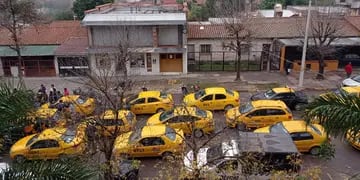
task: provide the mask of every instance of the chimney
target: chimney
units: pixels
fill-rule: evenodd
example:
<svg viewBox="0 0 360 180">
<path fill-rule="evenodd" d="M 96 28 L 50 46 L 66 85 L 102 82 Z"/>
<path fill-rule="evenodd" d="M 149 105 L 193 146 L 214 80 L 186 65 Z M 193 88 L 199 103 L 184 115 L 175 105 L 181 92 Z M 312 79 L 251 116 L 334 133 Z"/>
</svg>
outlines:
<svg viewBox="0 0 360 180">
<path fill-rule="evenodd" d="M 275 4 L 274 7 L 274 17 L 282 17 L 283 15 L 283 13 L 282 4 Z"/>
</svg>

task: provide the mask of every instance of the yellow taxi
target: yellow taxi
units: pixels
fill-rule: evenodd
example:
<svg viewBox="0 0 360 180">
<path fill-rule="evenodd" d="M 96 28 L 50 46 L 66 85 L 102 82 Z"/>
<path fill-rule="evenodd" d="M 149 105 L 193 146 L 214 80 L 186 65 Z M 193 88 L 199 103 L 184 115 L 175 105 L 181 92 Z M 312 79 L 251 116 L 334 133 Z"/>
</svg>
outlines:
<svg viewBox="0 0 360 180">
<path fill-rule="evenodd" d="M 287 121 L 279 122 L 273 125 L 266 127 L 261 128 L 254 131 L 256 133 L 282 133 L 289 134 L 293 140 L 299 151 L 300 152 L 310 152 L 310 154 L 317 155 L 319 152 L 321 144 L 327 141 L 327 134 L 322 126 L 318 124 L 308 124 L 302 120 L 296 120 L 292 121 Z"/>
<path fill-rule="evenodd" d="M 91 98 L 84 98 L 83 96 L 77 95 L 67 95 L 69 96 L 64 96 L 60 98 L 57 102 L 53 104 L 47 103 L 41 106 L 40 108 L 45 109 L 50 108 L 54 108 L 56 109 L 57 104 L 62 100 L 65 104 L 69 105 L 69 107 L 72 112 L 76 112 L 86 116 L 90 115 L 94 112 L 95 108 L 95 99 Z"/>
<path fill-rule="evenodd" d="M 211 110 L 227 110 L 237 106 L 239 106 L 240 101 L 240 97 L 238 92 L 221 87 L 211 87 L 209 88 L 201 89 L 195 93 L 191 93 L 187 95 L 183 98 L 183 102 L 186 106 L 190 106 L 199 107 L 200 109 Z"/>
<path fill-rule="evenodd" d="M 208 134 L 214 131 L 215 125 L 212 112 L 205 110 L 200 109 L 196 107 L 185 107 L 181 106 L 170 110 L 155 114 L 148 119 L 147 125 L 154 125 L 165 124 L 173 128 L 182 129 L 185 134 L 190 134 L 193 132 L 195 137 L 202 137 L 206 133 Z"/>
<path fill-rule="evenodd" d="M 123 133 L 128 132 L 132 130 L 136 123 L 136 115 L 130 111 L 128 110 L 119 110 L 118 112 L 118 116 L 117 118 L 112 110 L 106 110 L 101 116 L 100 114 L 99 121 L 95 122 L 97 129 L 105 135 L 108 136 L 115 134 Z"/>
<path fill-rule="evenodd" d="M 245 104 L 235 108 L 228 110 L 225 115 L 226 117 L 226 123 L 228 127 L 237 127 L 241 130 L 244 130 L 246 128 L 258 128 L 266 126 L 271 125 L 277 122 L 284 121 L 292 120 L 293 118 L 292 114 L 290 110 L 283 101 L 279 100 L 258 100 L 254 101 L 251 101 Z"/>
<path fill-rule="evenodd" d="M 10 157 L 16 161 L 21 162 L 25 160 L 50 159 L 55 159 L 70 156 L 74 156 L 81 155 L 84 151 L 86 146 L 85 143 L 86 138 L 84 128 L 79 126 L 72 128 L 59 128 L 61 127 L 47 129 L 39 133 L 27 136 L 19 140 L 11 147 L 10 152 Z"/>
<path fill-rule="evenodd" d="M 174 129 L 170 127 L 163 125 L 158 125 L 156 126 L 145 126 L 141 129 L 136 130 L 128 133 L 123 134 L 117 137 L 114 144 L 113 154 L 115 158 L 126 157 L 156 157 L 161 156 L 165 159 L 166 158 L 174 157 L 174 155 L 180 155 L 184 150 L 184 146 L 183 131 L 179 129 Z"/>
<path fill-rule="evenodd" d="M 350 131 L 348 131 L 346 135 L 346 140 L 348 141 L 350 145 L 359 150 L 360 150 L 360 132 L 359 132 L 355 135 Z"/>
<path fill-rule="evenodd" d="M 334 91 L 335 94 L 340 94 L 340 91 L 344 92 L 345 94 L 352 95 L 359 97 L 360 97 L 360 86 L 356 87 L 342 87 Z"/>
<path fill-rule="evenodd" d="M 171 94 L 159 91 L 143 91 L 138 94 L 125 99 L 126 108 L 132 111 L 133 113 L 138 114 L 153 114 L 164 111 L 169 110 L 173 108 L 174 104 L 173 98 Z"/>
<path fill-rule="evenodd" d="M 62 118 L 59 112 L 55 109 L 50 108 L 48 109 L 40 108 L 33 112 L 30 112 L 27 117 L 28 120 L 30 121 L 28 125 L 24 127 L 24 130 L 25 134 L 33 134 L 41 131 L 49 127 L 53 127 L 57 125 L 61 120 Z"/>
</svg>

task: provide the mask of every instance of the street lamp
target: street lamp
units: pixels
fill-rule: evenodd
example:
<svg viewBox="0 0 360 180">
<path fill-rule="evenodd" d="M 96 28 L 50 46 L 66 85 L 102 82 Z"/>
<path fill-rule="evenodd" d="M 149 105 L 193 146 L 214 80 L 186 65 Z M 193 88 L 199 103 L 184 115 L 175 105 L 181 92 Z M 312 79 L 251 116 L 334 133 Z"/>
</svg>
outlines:
<svg viewBox="0 0 360 180">
<path fill-rule="evenodd" d="M 303 47 L 301 63 L 300 73 L 299 80 L 299 86 L 300 88 L 303 87 L 304 76 L 305 68 L 305 64 L 306 54 L 308 38 L 308 31 L 310 22 L 311 10 L 311 0 L 309 0 L 309 4 L 308 9 L 307 18 L 305 30 L 305 34 Z"/>
</svg>

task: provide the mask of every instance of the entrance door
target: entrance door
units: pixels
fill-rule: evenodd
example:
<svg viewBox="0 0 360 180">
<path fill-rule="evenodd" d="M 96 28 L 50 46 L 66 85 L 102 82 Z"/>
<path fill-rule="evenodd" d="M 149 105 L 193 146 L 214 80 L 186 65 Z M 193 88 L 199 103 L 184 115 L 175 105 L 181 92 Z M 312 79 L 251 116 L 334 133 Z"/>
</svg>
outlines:
<svg viewBox="0 0 360 180">
<path fill-rule="evenodd" d="M 183 65 L 182 58 L 182 54 L 178 53 L 180 54 L 160 54 L 160 72 L 183 72 Z"/>
</svg>

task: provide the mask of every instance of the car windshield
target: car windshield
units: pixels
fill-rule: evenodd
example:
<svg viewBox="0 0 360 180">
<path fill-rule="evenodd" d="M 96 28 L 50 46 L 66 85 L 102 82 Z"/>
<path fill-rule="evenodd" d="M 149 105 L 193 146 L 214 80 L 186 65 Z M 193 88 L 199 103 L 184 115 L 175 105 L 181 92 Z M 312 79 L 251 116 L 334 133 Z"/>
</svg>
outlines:
<svg viewBox="0 0 360 180">
<path fill-rule="evenodd" d="M 282 123 L 280 122 L 281 123 L 277 123 L 275 124 L 270 126 L 270 133 L 275 133 L 288 134 L 288 132 L 284 127 Z"/>
<path fill-rule="evenodd" d="M 130 136 L 129 139 L 129 144 L 132 144 L 136 142 L 137 140 L 141 138 L 141 135 L 142 129 L 138 129 L 134 131 L 133 131 Z"/>
<path fill-rule="evenodd" d="M 127 97 L 125 102 L 126 104 L 129 103 L 138 97 L 138 95 L 132 95 L 128 97 Z"/>
<path fill-rule="evenodd" d="M 167 127 L 166 128 L 165 134 L 167 138 L 168 137 L 170 140 L 174 141 L 176 138 L 176 132 L 173 128 Z"/>
<path fill-rule="evenodd" d="M 83 104 L 87 101 L 86 100 L 80 97 L 76 99 L 76 103 L 79 104 Z"/>
<path fill-rule="evenodd" d="M 36 141 L 39 135 L 40 134 L 36 134 L 36 135 L 29 139 L 30 140 L 26 143 L 26 147 L 27 146 L 31 145 L 34 141 Z"/>
<path fill-rule="evenodd" d="M 205 90 L 199 90 L 199 91 L 195 93 L 195 99 L 198 99 L 205 95 Z"/>
<path fill-rule="evenodd" d="M 159 116 L 160 121 L 164 121 L 168 119 L 169 118 L 173 117 L 174 115 L 174 110 L 173 109 L 171 110 L 162 112 L 160 115 L 160 118 Z"/>
<path fill-rule="evenodd" d="M 252 102 L 249 102 L 245 104 L 240 106 L 239 108 L 239 112 L 242 114 L 249 112 L 253 109 L 253 107 L 251 103 Z"/>
<path fill-rule="evenodd" d="M 267 99 L 269 99 L 276 95 L 276 94 L 273 90 L 269 90 L 265 92 L 264 95 Z"/>
<path fill-rule="evenodd" d="M 223 157 L 224 154 L 222 149 L 222 145 L 221 143 L 210 147 L 209 148 L 207 151 L 206 156 L 207 162 L 212 162 Z"/>
<path fill-rule="evenodd" d="M 67 130 L 61 135 L 61 139 L 66 143 L 68 143 L 72 142 L 76 135 L 76 130 L 74 129 L 67 128 Z"/>
<path fill-rule="evenodd" d="M 355 81 L 360 82 L 360 75 L 358 75 L 351 78 L 351 79 Z"/>
<path fill-rule="evenodd" d="M 309 126 L 312 130 L 313 131 L 318 134 L 321 135 L 322 135 L 321 131 L 313 125 L 311 124 L 309 124 Z"/>
<path fill-rule="evenodd" d="M 206 111 L 199 108 L 196 108 L 196 112 L 195 112 L 197 116 L 202 117 L 207 117 L 207 112 Z"/>
</svg>

